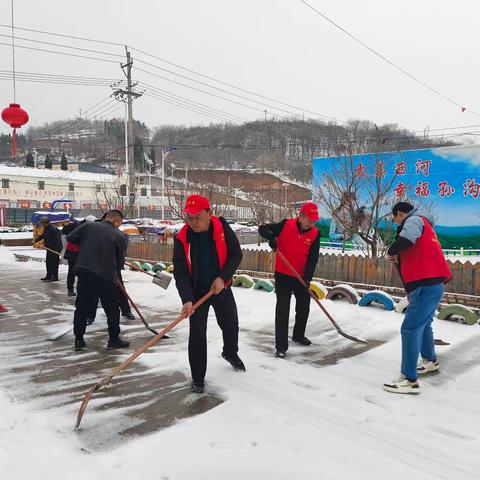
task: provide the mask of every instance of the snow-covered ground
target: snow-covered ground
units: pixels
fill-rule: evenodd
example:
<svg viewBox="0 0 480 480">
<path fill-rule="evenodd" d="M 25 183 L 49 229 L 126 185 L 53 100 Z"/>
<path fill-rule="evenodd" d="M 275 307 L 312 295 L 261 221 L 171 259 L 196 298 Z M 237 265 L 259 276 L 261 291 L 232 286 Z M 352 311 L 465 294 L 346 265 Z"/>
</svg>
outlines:
<svg viewBox="0 0 480 480">
<path fill-rule="evenodd" d="M 359 354 L 359 346 L 339 336 L 319 310 L 313 304 L 307 332 L 315 346 L 307 348 L 292 345 L 285 361 L 273 357 L 273 316 L 276 296 L 260 290 L 235 289 L 240 321 L 240 355 L 248 368 L 246 373 L 235 373 L 220 356 L 222 338 L 212 312 L 208 334 L 209 362 L 207 376 L 207 391 L 222 398 L 224 402 L 202 414 L 178 421 L 171 426 L 140 437 L 115 439 L 119 410 L 94 410 L 98 398 L 94 396 L 83 420 L 81 433 L 72 432 L 78 402 L 50 408 L 44 396 L 33 396 L 39 384 L 28 384 L 28 375 L 17 372 L 17 366 L 26 360 L 11 348 L 12 334 L 1 330 L 6 315 L 16 316 L 15 306 L 6 314 L 0 314 L 0 352 L 3 358 L 0 368 L 0 461 L 2 477 L 14 479 L 125 479 L 140 478 L 144 480 L 249 479 L 358 479 L 463 480 L 480 478 L 480 420 L 478 407 L 480 400 L 480 331 L 478 327 L 442 321 L 435 321 L 435 336 L 452 344 L 438 349 L 441 372 L 421 380 L 421 393 L 417 396 L 402 396 L 383 392 L 381 383 L 395 378 L 399 369 L 401 315 L 375 307 L 359 307 L 340 302 L 325 301 L 325 305 L 346 331 L 369 340 L 374 348 Z M 153 312 L 179 310 L 180 304 L 173 282 L 166 292 L 151 284 L 146 276 L 136 272 L 125 272 L 127 289 L 149 317 Z M 156 371 L 189 373 L 186 348 L 188 329 L 185 321 L 172 332 L 170 343 L 138 358 L 137 362 Z M 2 288 L 11 276 L 41 275 L 45 267 L 35 262 L 14 263 L 11 252 L 0 246 L 0 304 L 2 300 Z M 96 429 L 112 431 L 112 448 L 98 450 L 85 447 L 85 438 Z M 66 324 L 72 318 L 70 308 L 65 314 Z M 132 350 L 115 358 L 120 363 Z M 46 351 L 53 349 L 52 343 L 44 342 Z M 85 390 L 92 380 L 86 376 Z M 61 267 L 61 276 L 65 278 L 65 267 Z M 79 371 L 76 381 L 83 380 Z"/>
</svg>

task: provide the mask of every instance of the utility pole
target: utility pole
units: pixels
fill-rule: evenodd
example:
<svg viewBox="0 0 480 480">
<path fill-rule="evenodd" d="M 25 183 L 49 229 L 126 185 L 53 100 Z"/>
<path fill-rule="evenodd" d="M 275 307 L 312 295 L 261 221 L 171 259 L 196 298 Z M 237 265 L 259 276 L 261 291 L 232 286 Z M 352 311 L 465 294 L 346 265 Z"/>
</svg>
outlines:
<svg viewBox="0 0 480 480">
<path fill-rule="evenodd" d="M 118 84 L 113 86 L 114 88 L 113 94 L 116 100 L 126 102 L 126 133 L 125 137 L 126 145 L 126 152 L 127 188 L 127 213 L 130 215 L 134 213 L 134 204 L 136 196 L 136 188 L 135 167 L 133 150 L 134 134 L 133 110 L 132 108 L 133 100 L 141 97 L 143 93 L 136 92 L 132 89 L 137 85 L 132 82 L 132 72 L 133 60 L 127 46 L 125 46 L 126 54 L 126 64 L 120 64 L 127 80 L 127 88 L 116 88 Z"/>
<path fill-rule="evenodd" d="M 133 210 L 133 205 L 135 198 L 136 189 L 135 180 L 135 165 L 133 153 L 133 120 L 132 101 L 133 103 L 132 94 L 132 80 L 131 76 L 132 66 L 132 62 L 130 54 L 127 47 L 125 47 L 126 51 L 126 56 L 127 62 L 125 66 L 127 71 L 126 75 L 127 77 L 127 92 L 128 132 L 128 140 L 129 164 L 129 194 L 130 196 L 128 200 L 129 210 Z"/>
</svg>

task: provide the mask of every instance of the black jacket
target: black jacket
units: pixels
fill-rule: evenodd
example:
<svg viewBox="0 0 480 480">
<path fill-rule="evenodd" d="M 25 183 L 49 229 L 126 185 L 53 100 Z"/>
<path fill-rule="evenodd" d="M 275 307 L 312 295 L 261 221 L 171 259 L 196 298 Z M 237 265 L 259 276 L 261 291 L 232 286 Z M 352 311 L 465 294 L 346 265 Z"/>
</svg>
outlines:
<svg viewBox="0 0 480 480">
<path fill-rule="evenodd" d="M 77 228 L 67 237 L 67 241 L 79 245 L 80 249 L 75 269 L 78 272 L 89 272 L 95 274 L 104 279 L 109 281 L 116 282 L 119 277 L 119 272 L 123 268 L 125 256 L 125 235 L 113 226 L 109 221 L 86 223 Z"/>
<path fill-rule="evenodd" d="M 201 255 L 205 252 L 199 252 L 198 237 L 189 227 L 187 233 L 187 240 L 191 245 L 190 255 L 192 266 L 192 275 L 190 275 L 183 245 L 176 237 L 174 241 L 173 261 L 174 267 L 174 276 L 177 288 L 183 304 L 196 300 L 206 293 L 205 289 L 200 287 L 202 276 L 199 266 L 205 263 L 205 256 Z M 215 244 L 213 237 L 213 226 L 211 222 L 208 237 L 210 243 L 209 250 L 208 259 L 211 259 L 210 270 L 214 276 L 212 280 L 217 276 L 221 277 L 225 281 L 230 280 L 241 262 L 243 256 L 238 238 L 233 231 L 224 218 L 218 217 L 222 223 L 227 247 L 227 259 L 225 264 L 221 270 L 219 267 Z"/>
<path fill-rule="evenodd" d="M 311 282 L 318 262 L 320 243 L 320 232 L 318 232 L 317 236 L 310 247 L 304 271 L 304 280 Z M 268 240 L 274 240 L 279 236 L 283 229 L 287 220 L 285 219 L 277 223 L 260 225 L 258 229 L 259 235 Z M 299 228 L 298 221 L 297 223 L 297 228 Z"/>
<path fill-rule="evenodd" d="M 39 236 L 35 238 L 35 242 L 39 242 L 43 239 L 45 247 L 57 252 L 61 252 L 63 248 L 61 237 L 61 233 L 59 229 L 49 222 L 45 227 L 43 233 Z"/>
</svg>

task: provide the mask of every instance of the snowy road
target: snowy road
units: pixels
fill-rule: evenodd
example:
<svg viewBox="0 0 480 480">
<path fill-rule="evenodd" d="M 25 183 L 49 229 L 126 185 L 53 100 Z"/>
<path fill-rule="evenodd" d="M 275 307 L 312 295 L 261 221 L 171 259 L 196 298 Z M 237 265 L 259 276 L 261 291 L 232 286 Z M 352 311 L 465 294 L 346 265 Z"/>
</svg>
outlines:
<svg viewBox="0 0 480 480">
<path fill-rule="evenodd" d="M 15 263 L 6 249 L 0 248 L 0 301 L 10 307 L 10 313 L 0 315 L 0 465 L 9 478 L 22 479 L 92 478 L 141 479 L 380 479 L 480 479 L 480 381 L 480 328 L 441 321 L 435 322 L 435 336 L 451 342 L 450 346 L 438 348 L 442 371 L 422 380 L 419 396 L 397 396 L 381 391 L 382 383 L 395 377 L 399 367 L 399 335 L 400 315 L 373 307 L 360 307 L 329 301 L 325 304 L 346 331 L 370 340 L 370 350 L 339 337 L 313 304 L 307 333 L 314 343 L 310 348 L 291 346 L 287 360 L 273 358 L 273 310 L 276 296 L 262 291 L 235 289 L 241 323 L 240 354 L 247 366 L 246 374 L 235 373 L 221 358 L 221 334 L 212 316 L 209 326 L 209 359 L 206 396 L 195 397 L 188 391 L 187 324 L 182 324 L 172 332 L 171 338 L 154 347 L 91 400 L 79 433 L 72 431 L 79 400 L 93 380 L 107 372 L 127 356 L 121 352 L 105 352 L 106 332 L 102 313 L 86 338 L 89 349 L 84 353 L 73 353 L 71 333 L 52 343 L 46 339 L 70 323 L 74 302 L 66 297 L 63 282 L 46 285 L 38 281 L 45 267 L 35 262 Z M 158 328 L 174 317 L 180 305 L 173 284 L 165 293 L 140 273 L 126 272 L 127 288 L 153 326 Z M 123 325 L 125 335 L 135 348 L 151 337 L 138 320 Z"/>
</svg>

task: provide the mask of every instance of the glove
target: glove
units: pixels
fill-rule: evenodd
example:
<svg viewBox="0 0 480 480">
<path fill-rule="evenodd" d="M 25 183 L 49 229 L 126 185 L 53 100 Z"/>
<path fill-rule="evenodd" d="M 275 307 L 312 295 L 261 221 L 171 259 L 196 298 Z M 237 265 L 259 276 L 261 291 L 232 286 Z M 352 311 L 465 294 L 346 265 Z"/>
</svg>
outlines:
<svg viewBox="0 0 480 480">
<path fill-rule="evenodd" d="M 273 251 L 276 251 L 277 245 L 277 243 L 276 238 L 271 238 L 273 239 L 270 239 L 268 243 L 270 247 Z"/>
</svg>

